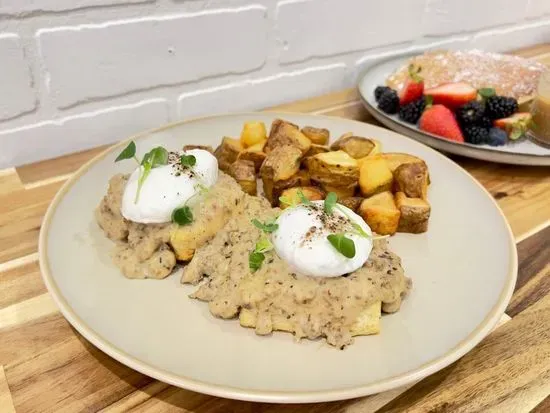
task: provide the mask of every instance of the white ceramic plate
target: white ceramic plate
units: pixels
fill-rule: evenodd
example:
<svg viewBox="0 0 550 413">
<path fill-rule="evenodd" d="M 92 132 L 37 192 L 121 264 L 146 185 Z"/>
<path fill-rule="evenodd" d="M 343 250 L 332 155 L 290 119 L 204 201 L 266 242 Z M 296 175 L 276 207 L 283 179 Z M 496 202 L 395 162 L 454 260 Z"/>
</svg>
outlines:
<svg viewBox="0 0 550 413">
<path fill-rule="evenodd" d="M 124 278 L 110 261 L 109 254 L 113 246 L 103 235 L 94 221 L 93 210 L 106 191 L 108 179 L 115 173 L 132 171 L 132 162 L 113 163 L 125 142 L 109 150 L 85 165 L 67 182 L 54 199 L 46 215 L 40 236 L 40 263 L 45 283 L 63 314 L 82 335 L 103 351 L 128 366 L 157 379 L 191 390 L 229 398 L 270 402 L 314 402 L 352 398 L 388 390 L 422 378 L 450 364 L 475 346 L 495 325 L 504 311 L 514 288 L 517 271 L 517 256 L 513 237 L 503 214 L 486 190 L 461 168 L 437 152 L 415 141 L 385 129 L 362 123 L 337 118 L 283 113 L 246 113 L 205 118 L 171 125 L 135 137 L 139 154 L 158 144 L 175 149 L 190 143 L 217 145 L 223 135 L 238 136 L 245 120 L 262 120 L 268 125 L 277 116 L 298 124 L 328 128 L 335 137 L 348 131 L 380 139 L 386 152 L 397 151 L 418 155 L 428 163 L 432 181 L 429 191 L 432 212 L 429 231 L 421 235 L 399 234 L 391 238 L 390 245 L 402 258 L 405 271 L 413 280 L 413 290 L 397 314 L 383 316 L 380 335 L 357 338 L 355 343 L 343 351 L 328 346 L 322 341 L 295 342 L 291 335 L 279 332 L 267 337 L 256 336 L 253 330 L 241 328 L 237 320 L 225 321 L 211 316 L 205 303 L 186 298 L 193 288 L 180 285 L 178 273 L 164 280 L 131 280 Z"/>
<path fill-rule="evenodd" d="M 412 55 L 407 55 L 383 61 L 367 68 L 359 79 L 358 87 L 361 98 L 367 110 L 379 121 L 391 129 L 408 136 L 434 148 L 444 152 L 487 161 L 523 165 L 537 165 L 546 166 L 550 165 L 550 149 L 538 145 L 527 139 L 522 139 L 516 142 L 509 143 L 500 147 L 492 147 L 488 145 L 474 145 L 466 143 L 458 143 L 441 138 L 436 135 L 422 131 L 414 125 L 409 124 L 400 120 L 397 115 L 388 115 L 378 109 L 374 96 L 374 89 L 380 85 L 385 85 L 385 79 L 398 68 L 405 64 Z"/>
</svg>

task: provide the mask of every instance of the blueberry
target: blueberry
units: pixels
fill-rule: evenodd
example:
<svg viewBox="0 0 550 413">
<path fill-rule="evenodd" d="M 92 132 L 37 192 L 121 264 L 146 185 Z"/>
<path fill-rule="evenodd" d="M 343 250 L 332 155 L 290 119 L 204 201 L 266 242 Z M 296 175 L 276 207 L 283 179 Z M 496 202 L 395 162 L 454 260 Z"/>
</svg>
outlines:
<svg viewBox="0 0 550 413">
<path fill-rule="evenodd" d="M 491 128 L 489 132 L 488 142 L 487 143 L 492 146 L 500 146 L 505 145 L 508 139 L 507 133 L 503 130 L 498 128 Z"/>
</svg>

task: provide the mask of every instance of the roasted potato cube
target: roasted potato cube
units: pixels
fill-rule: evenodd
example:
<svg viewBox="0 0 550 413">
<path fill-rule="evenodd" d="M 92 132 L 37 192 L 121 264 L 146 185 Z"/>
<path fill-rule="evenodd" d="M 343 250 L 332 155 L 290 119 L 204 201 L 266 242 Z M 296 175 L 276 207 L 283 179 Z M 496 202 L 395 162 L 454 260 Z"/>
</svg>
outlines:
<svg viewBox="0 0 550 413">
<path fill-rule="evenodd" d="M 399 191 L 395 196 L 396 205 L 400 212 L 400 217 L 397 232 L 413 233 L 416 234 L 426 232 L 428 228 L 428 223 L 431 211 L 431 208 L 429 204 L 426 200 L 419 198 L 413 198 L 407 197 L 405 193 Z"/>
<path fill-rule="evenodd" d="M 399 224 L 400 212 L 395 203 L 393 195 L 391 192 L 387 191 L 375 195 L 369 198 L 364 199 L 361 204 L 358 211 L 359 214 L 375 233 L 382 235 L 391 235 L 396 232 Z"/>
<path fill-rule="evenodd" d="M 364 198 L 360 197 L 354 197 L 348 197 L 337 200 L 339 201 L 337 202 L 347 207 L 353 211 L 356 213 L 361 203 Z"/>
<path fill-rule="evenodd" d="M 212 146 L 208 145 L 185 145 L 183 148 L 184 151 L 196 149 L 200 149 L 205 150 L 211 153 L 214 153 Z"/>
<path fill-rule="evenodd" d="M 310 148 L 306 154 L 305 153 L 305 157 L 313 156 L 319 153 L 325 153 L 330 151 L 329 147 L 324 145 L 312 144 L 310 147 Z"/>
<path fill-rule="evenodd" d="M 370 138 L 370 139 L 374 144 L 374 146 L 368 156 L 372 156 L 378 154 L 382 152 L 382 146 L 381 142 L 375 139 Z"/>
<path fill-rule="evenodd" d="M 308 157 L 306 161 L 306 166 L 310 174 L 311 179 L 324 185 L 332 187 L 349 187 L 357 185 L 359 176 L 359 169 L 356 160 L 343 151 L 336 151 L 332 152 L 320 153 L 314 156 Z"/>
<path fill-rule="evenodd" d="M 268 139 L 264 148 L 264 152 L 268 153 L 277 147 L 290 145 L 299 148 L 302 154 L 304 154 L 308 151 L 311 145 L 311 141 L 301 132 L 296 125 L 279 119 L 273 121 Z"/>
<path fill-rule="evenodd" d="M 309 186 L 302 186 L 298 187 L 293 187 L 285 190 L 281 193 L 280 197 L 284 197 L 291 203 L 301 203 L 301 198 L 299 192 L 301 191 L 304 196 L 311 201 L 324 199 L 325 195 L 324 191 L 317 187 Z M 284 209 L 289 206 L 284 203 L 279 201 L 279 207 Z"/>
<path fill-rule="evenodd" d="M 241 142 L 244 147 L 249 147 L 259 143 L 267 139 L 267 133 L 265 124 L 263 122 L 255 121 L 251 121 L 249 122 L 245 122 L 242 129 L 240 137 Z"/>
<path fill-rule="evenodd" d="M 394 172 L 395 184 L 395 192 L 403 192 L 408 198 L 420 198 L 425 200 L 427 199 L 428 179 L 428 169 L 425 163 L 410 163 L 406 164 L 403 164 L 396 168 Z"/>
<path fill-rule="evenodd" d="M 240 141 L 236 139 L 228 137 L 224 137 L 220 145 L 215 150 L 214 154 L 218 160 L 218 164 L 220 169 L 225 172 L 229 173 L 229 168 L 232 163 L 236 160 L 240 152 L 244 149 Z"/>
<path fill-rule="evenodd" d="M 300 181 L 299 173 L 300 160 L 302 153 L 297 147 L 287 145 L 277 147 L 268 153 L 260 169 L 260 174 L 263 184 L 264 192 L 267 198 L 273 205 L 277 204 L 277 197 L 283 190 L 292 186 L 297 186 L 296 183 Z"/>
<path fill-rule="evenodd" d="M 337 195 L 338 199 L 350 198 L 355 195 L 357 184 L 353 184 L 345 186 L 336 186 L 328 185 L 313 181 L 315 183 L 319 185 L 326 193 L 333 192 Z"/>
<path fill-rule="evenodd" d="M 317 128 L 309 126 L 306 126 L 301 129 L 301 132 L 308 138 L 309 138 L 312 143 L 318 145 L 326 145 L 330 138 L 330 133 L 327 129 L 321 128 Z"/>
<path fill-rule="evenodd" d="M 372 140 L 362 137 L 346 134 L 345 134 L 332 144 L 330 147 L 331 150 L 342 150 L 349 154 L 352 158 L 359 159 L 365 157 L 371 153 L 375 146 L 375 144 Z"/>
<path fill-rule="evenodd" d="M 266 155 L 263 151 L 263 148 L 265 144 L 265 140 L 258 143 L 247 148 L 238 155 L 237 160 L 243 159 L 244 160 L 249 160 L 254 162 L 256 172 L 258 172 L 262 164 L 265 159 Z"/>
<path fill-rule="evenodd" d="M 255 171 L 255 166 L 253 161 L 247 160 L 241 160 L 236 161 L 230 166 L 229 173 L 239 184 L 244 192 L 250 195 L 257 195 L 257 183 Z"/>
<path fill-rule="evenodd" d="M 359 179 L 359 185 L 362 195 L 369 197 L 377 193 L 388 191 L 392 190 L 393 179 L 393 175 L 387 163 L 384 159 L 366 159 L 361 165 Z"/>
<path fill-rule="evenodd" d="M 297 185 L 295 186 L 302 186 L 302 187 L 306 186 L 310 186 L 311 182 L 308 170 L 302 169 L 294 176 L 297 180 Z"/>
<path fill-rule="evenodd" d="M 402 153 L 393 153 L 387 152 L 389 153 L 380 153 L 376 155 L 373 155 L 371 159 L 385 159 L 387 162 L 390 169 L 393 173 L 399 166 L 403 164 L 414 163 L 426 163 L 422 159 L 417 157 L 413 155 Z"/>
</svg>

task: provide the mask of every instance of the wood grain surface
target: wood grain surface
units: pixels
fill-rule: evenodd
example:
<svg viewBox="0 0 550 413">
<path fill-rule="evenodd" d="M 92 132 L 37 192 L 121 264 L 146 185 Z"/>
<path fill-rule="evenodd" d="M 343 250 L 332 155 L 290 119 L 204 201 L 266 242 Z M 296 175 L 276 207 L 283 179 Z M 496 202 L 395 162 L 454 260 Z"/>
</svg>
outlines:
<svg viewBox="0 0 550 413">
<path fill-rule="evenodd" d="M 52 160 L 0 171 L 0 412 L 124 412 L 128 411 L 149 412 L 237 413 L 370 412 L 549 412 L 550 406 L 550 168 L 501 165 L 457 157 L 451 158 L 466 169 L 485 186 L 498 202 L 508 219 L 518 243 L 519 276 L 514 295 L 499 326 L 471 352 L 447 368 L 415 384 L 365 398 L 331 403 L 295 405 L 275 405 L 234 401 L 194 393 L 159 382 L 119 363 L 98 350 L 79 335 L 58 312 L 42 281 L 37 261 L 37 244 L 41 221 L 50 201 L 65 180 L 85 162 L 106 148 L 102 147 Z M 354 89 L 278 107 L 272 109 L 330 115 L 376 123 L 364 109 Z M 513 52 L 550 64 L 550 43 Z"/>
</svg>

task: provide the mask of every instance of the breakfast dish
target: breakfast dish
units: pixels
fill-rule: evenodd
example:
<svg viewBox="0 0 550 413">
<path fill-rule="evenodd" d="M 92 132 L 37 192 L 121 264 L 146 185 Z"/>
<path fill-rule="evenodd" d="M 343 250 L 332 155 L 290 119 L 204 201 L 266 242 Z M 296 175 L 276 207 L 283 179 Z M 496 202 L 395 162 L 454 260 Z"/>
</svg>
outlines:
<svg viewBox="0 0 550 413">
<path fill-rule="evenodd" d="M 232 321 L 213 316 L 209 309 L 210 301 L 201 302 L 187 297 L 198 293 L 210 278 L 204 278 L 199 284 L 181 283 L 184 265 L 177 263 L 170 276 L 160 279 L 133 279 L 123 275 L 111 256 L 118 247 L 98 225 L 95 210 L 107 193 L 110 179 L 117 175 L 130 176 L 138 166 L 133 159 L 114 162 L 129 142 L 114 146 L 86 164 L 68 180 L 52 202 L 42 224 L 39 245 L 41 274 L 52 298 L 66 319 L 85 339 L 118 362 L 158 380 L 193 391 L 227 398 L 274 403 L 298 403 L 348 399 L 384 391 L 410 384 L 447 366 L 465 354 L 491 331 L 501 316 L 513 291 L 517 267 L 516 249 L 513 237 L 504 217 L 489 194 L 471 177 L 447 158 L 419 143 L 389 130 L 364 123 L 331 117 L 276 112 L 232 114 L 179 122 L 131 138 L 136 146 L 135 155 L 141 162 L 145 154 L 158 147 L 173 151 L 200 149 L 213 153 L 224 136 L 239 138 L 245 123 L 253 119 L 269 128 L 275 119 L 283 119 L 305 129 L 305 125 L 330 131 L 328 146 L 351 130 L 355 136 L 376 140 L 381 148 L 378 155 L 403 154 L 422 160 L 429 168 L 428 201 L 431 207 L 427 230 L 419 233 L 401 232 L 386 238 L 374 239 L 369 258 L 387 249 L 400 258 L 405 275 L 392 274 L 398 292 L 405 277 L 413 281 L 398 311 L 381 316 L 383 299 L 362 309 L 360 315 L 374 322 L 363 323 L 364 333 L 381 331 L 365 337 L 357 337 L 342 352 L 322 339 L 302 339 L 298 345 L 291 334 L 275 333 L 265 336 L 253 333 L 264 318 L 243 311 Z M 301 202 L 294 207 L 273 206 L 264 196 L 262 177 L 259 170 L 255 171 L 257 196 L 242 197 L 259 203 L 259 207 L 269 216 L 270 208 L 281 216 L 288 211 L 298 211 L 306 206 Z M 264 252 L 265 258 L 255 275 L 262 279 L 271 270 L 268 261 L 276 253 L 274 233 L 268 233 L 274 250 Z M 325 203 L 320 185 L 310 185 L 302 192 L 313 202 Z M 357 198 L 372 199 L 361 194 L 359 187 L 353 197 L 347 198 L 345 205 L 362 218 Z M 207 243 L 195 249 L 196 266 L 205 266 L 203 251 L 211 245 Z M 302 201 L 296 186 L 282 190 L 292 205 L 294 199 Z M 248 220 L 251 237 L 268 235 Z M 403 156 L 387 156 L 391 170 L 396 169 Z M 404 199 L 394 186 L 390 191 L 396 206 Z M 296 326 L 277 322 L 272 328 L 294 330 Z M 243 144 L 241 157 L 258 157 Z M 338 277 L 318 277 L 319 282 L 337 283 Z M 321 139 L 324 132 L 307 129 L 311 136 Z M 420 219 L 418 224 L 408 223 L 412 230 L 424 230 Z M 248 272 L 250 251 L 247 246 L 244 267 Z M 267 219 L 259 213 L 252 218 L 266 224 Z M 252 182 L 243 173 L 241 183 Z M 393 221 L 386 219 L 387 227 L 393 230 Z M 223 228 L 232 225 L 233 214 Z M 402 215 L 407 217 L 411 213 L 403 208 Z M 240 322 L 253 328 L 244 330 Z M 259 300 L 265 304 L 274 297 Z M 382 197 L 389 202 L 388 191 Z M 198 143 L 202 148 L 188 147 Z M 175 251 L 168 240 L 168 249 Z"/>
<path fill-rule="evenodd" d="M 452 153 L 495 161 L 523 164 L 550 164 L 550 151 L 532 142 L 529 131 L 536 127 L 529 110 L 530 105 L 536 91 L 538 79 L 549 70 L 545 65 L 527 59 L 476 50 L 452 51 L 429 51 L 423 54 L 406 58 L 395 58 L 371 67 L 361 80 L 359 86 L 362 98 L 370 112 L 383 123 L 439 149 Z"/>
<path fill-rule="evenodd" d="M 326 337 L 328 344 L 341 348 L 351 343 L 353 336 L 379 333 L 381 313 L 396 313 L 411 286 L 411 280 L 405 276 L 400 257 L 389 250 L 385 236 L 398 232 L 421 233 L 427 231 L 431 207 L 427 200 L 429 180 L 428 167 L 422 159 L 408 154 L 382 152 L 382 144 L 377 140 L 346 133 L 329 146 L 330 131 L 309 126 L 303 128 L 282 119 L 274 119 L 268 133 L 264 122 L 247 121 L 238 139 L 224 137 L 214 152 L 209 147 L 187 146 L 179 151 L 170 151 L 158 145 L 138 160 L 134 141 L 130 142 L 114 161 L 134 160 L 138 165 L 131 174 L 116 174 L 110 179 L 107 192 L 96 209 L 96 220 L 108 238 L 116 242 L 112 260 L 126 277 L 162 279 L 171 274 L 179 261 L 184 264 L 182 282 L 200 286 L 190 297 L 208 302 L 211 315 L 224 319 L 238 318 L 242 327 L 253 327 L 258 335 L 266 335 L 278 330 L 292 332 L 297 339 Z"/>
</svg>

